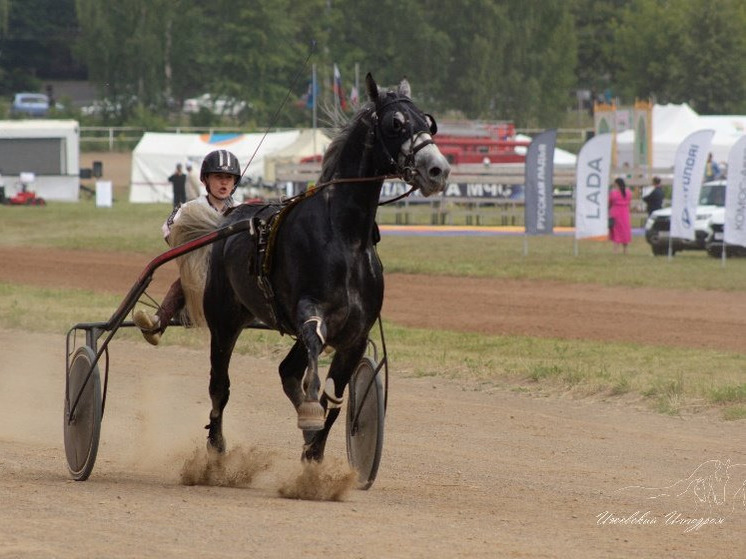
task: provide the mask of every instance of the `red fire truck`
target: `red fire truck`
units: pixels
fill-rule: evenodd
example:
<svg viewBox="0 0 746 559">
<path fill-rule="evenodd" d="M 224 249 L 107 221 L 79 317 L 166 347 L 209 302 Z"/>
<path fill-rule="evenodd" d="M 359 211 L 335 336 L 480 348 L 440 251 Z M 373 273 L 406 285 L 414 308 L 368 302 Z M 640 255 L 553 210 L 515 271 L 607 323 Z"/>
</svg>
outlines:
<svg viewBox="0 0 746 559">
<path fill-rule="evenodd" d="M 517 140 L 514 124 L 509 122 L 489 123 L 451 122 L 439 123 L 439 130 L 434 139 L 438 147 L 451 164 L 500 163 L 522 163 L 525 159 L 526 148 L 530 144 L 530 140 Z"/>
</svg>

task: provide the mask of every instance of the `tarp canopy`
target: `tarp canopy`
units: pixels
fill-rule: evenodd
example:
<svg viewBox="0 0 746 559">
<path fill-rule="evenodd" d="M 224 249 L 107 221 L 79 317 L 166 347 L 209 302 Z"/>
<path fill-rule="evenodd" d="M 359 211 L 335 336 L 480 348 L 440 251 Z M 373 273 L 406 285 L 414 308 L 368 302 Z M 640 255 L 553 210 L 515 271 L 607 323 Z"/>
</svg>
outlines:
<svg viewBox="0 0 746 559">
<path fill-rule="evenodd" d="M 666 105 L 654 105 L 652 130 L 653 138 L 653 167 L 659 169 L 673 168 L 676 151 L 680 143 L 690 134 L 699 130 L 710 129 L 715 131 L 710 151 L 716 161 L 723 163 L 727 161 L 729 151 L 735 142 L 746 133 L 746 116 L 732 115 L 713 115 L 701 116 L 686 104 L 668 104 Z M 618 167 L 633 166 L 634 130 L 627 130 L 617 135 L 618 158 L 617 163 Z"/>
<path fill-rule="evenodd" d="M 250 159 L 251 163 L 243 175 L 255 183 L 273 180 L 266 176 L 265 162 L 277 160 L 272 157 L 283 157 L 292 162 L 313 154 L 313 131 L 290 130 L 266 134 L 221 134 L 145 133 L 133 151 L 132 162 L 130 201 L 135 203 L 170 202 L 172 198 L 172 188 L 167 178 L 174 173 L 176 165 L 180 163 L 184 166 L 189 162 L 198 170 L 205 156 L 215 149 L 226 149 L 236 154 L 243 172 Z M 317 131 L 316 150 L 321 155 L 330 142 L 323 133 Z M 270 170 L 274 176 L 274 165 Z"/>
</svg>

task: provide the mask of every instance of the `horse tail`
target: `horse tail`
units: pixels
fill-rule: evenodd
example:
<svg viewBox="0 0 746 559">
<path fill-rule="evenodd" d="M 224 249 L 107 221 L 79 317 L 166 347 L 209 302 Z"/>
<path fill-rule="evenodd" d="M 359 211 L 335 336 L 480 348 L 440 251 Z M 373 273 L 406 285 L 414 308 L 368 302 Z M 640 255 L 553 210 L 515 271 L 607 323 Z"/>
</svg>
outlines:
<svg viewBox="0 0 746 559">
<path fill-rule="evenodd" d="M 203 298 L 212 249 L 212 245 L 207 245 L 177 258 L 178 262 L 182 287 L 186 298 L 185 312 L 189 324 L 196 326 L 202 326 L 206 324 L 203 305 Z M 177 221 L 172 225 L 168 240 L 171 247 L 180 245 L 212 232 L 222 224 L 224 216 L 208 206 L 201 204 L 187 204 L 182 207 Z"/>
</svg>

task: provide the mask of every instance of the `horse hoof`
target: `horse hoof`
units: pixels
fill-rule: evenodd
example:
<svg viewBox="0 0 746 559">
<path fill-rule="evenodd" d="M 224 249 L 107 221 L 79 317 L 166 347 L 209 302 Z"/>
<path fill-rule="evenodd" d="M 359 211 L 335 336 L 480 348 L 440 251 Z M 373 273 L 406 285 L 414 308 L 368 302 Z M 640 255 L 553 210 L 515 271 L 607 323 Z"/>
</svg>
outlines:
<svg viewBox="0 0 746 559">
<path fill-rule="evenodd" d="M 298 427 L 305 431 L 318 431 L 323 429 L 325 421 L 325 413 L 324 409 L 319 402 L 304 402 L 297 408 L 298 418 Z"/>
<path fill-rule="evenodd" d="M 213 441 L 208 437 L 206 444 L 207 450 L 209 454 L 221 454 L 225 452 L 225 442 L 222 438 L 218 441 Z"/>
</svg>

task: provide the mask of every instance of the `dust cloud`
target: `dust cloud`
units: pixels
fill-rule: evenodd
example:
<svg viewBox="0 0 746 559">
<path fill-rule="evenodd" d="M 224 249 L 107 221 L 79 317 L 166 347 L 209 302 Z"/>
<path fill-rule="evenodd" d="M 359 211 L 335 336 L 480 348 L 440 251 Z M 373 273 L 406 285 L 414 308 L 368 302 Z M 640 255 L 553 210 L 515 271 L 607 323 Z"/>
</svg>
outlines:
<svg viewBox="0 0 746 559">
<path fill-rule="evenodd" d="M 325 501 L 341 501 L 358 483 L 358 473 L 342 460 L 327 458 L 322 462 L 305 462 L 300 465 L 300 472 L 293 478 L 282 483 L 278 490 L 280 496 L 290 499 Z"/>
<path fill-rule="evenodd" d="M 269 469 L 273 461 L 273 453 L 252 447 L 248 450 L 237 447 L 223 454 L 200 449 L 196 449 L 190 458 L 185 461 L 180 474 L 181 483 L 188 486 L 199 485 L 230 487 L 249 487 L 257 475 Z"/>
</svg>

